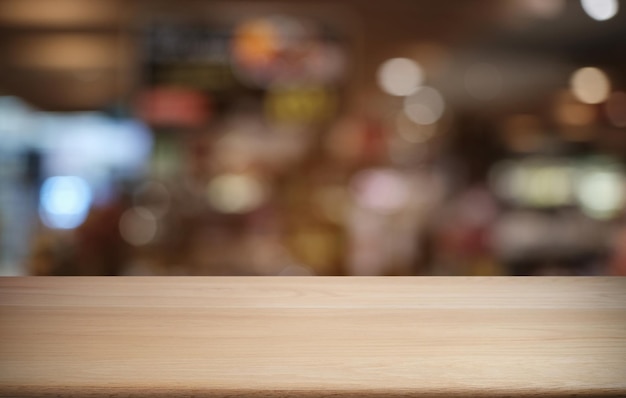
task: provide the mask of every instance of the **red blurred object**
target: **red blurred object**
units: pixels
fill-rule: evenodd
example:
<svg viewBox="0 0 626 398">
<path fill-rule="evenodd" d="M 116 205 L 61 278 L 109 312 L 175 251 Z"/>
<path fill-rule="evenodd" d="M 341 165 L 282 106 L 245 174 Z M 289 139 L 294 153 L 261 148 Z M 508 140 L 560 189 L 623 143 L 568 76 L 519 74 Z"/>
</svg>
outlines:
<svg viewBox="0 0 626 398">
<path fill-rule="evenodd" d="M 167 126 L 186 127 L 190 128 L 201 127 L 207 123 L 211 115 L 211 104 L 209 98 L 204 94 L 194 90 L 176 87 L 160 87 L 147 90 L 140 94 L 137 104 L 137 109 L 140 117 L 148 123 L 154 126 Z"/>
</svg>

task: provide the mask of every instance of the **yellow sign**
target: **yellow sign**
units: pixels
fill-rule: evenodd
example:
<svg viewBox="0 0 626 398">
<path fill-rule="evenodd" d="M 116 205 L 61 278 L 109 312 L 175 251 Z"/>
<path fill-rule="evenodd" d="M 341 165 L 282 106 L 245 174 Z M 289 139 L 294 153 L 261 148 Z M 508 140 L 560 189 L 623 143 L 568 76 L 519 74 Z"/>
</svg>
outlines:
<svg viewBox="0 0 626 398">
<path fill-rule="evenodd" d="M 337 106 L 337 99 L 335 94 L 321 87 L 299 87 L 297 88 L 291 88 L 271 89 L 268 94 L 265 100 L 265 109 L 266 115 L 271 121 L 278 122 L 307 123 L 316 122 L 327 120 L 334 114 Z"/>
</svg>

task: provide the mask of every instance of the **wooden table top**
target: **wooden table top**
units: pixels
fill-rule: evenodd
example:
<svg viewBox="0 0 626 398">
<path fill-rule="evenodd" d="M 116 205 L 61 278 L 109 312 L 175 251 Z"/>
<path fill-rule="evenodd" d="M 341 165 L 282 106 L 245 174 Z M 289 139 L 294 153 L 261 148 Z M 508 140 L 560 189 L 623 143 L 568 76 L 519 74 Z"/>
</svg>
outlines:
<svg viewBox="0 0 626 398">
<path fill-rule="evenodd" d="M 538 277 L 533 278 L 395 277 L 386 278 L 216 277 L 94 278 L 0 278 L 0 396 L 23 397 L 150 397 L 278 397 L 557 396 L 626 396 L 626 278 Z"/>
</svg>

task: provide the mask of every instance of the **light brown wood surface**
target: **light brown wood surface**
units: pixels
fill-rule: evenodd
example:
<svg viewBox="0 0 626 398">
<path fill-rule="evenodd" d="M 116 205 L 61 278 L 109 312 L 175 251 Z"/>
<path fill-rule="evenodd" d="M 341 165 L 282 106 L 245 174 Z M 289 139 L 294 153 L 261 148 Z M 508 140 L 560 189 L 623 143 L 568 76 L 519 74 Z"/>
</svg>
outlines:
<svg viewBox="0 0 626 398">
<path fill-rule="evenodd" d="M 626 278 L 426 278 L 246 278 L 164 278 L 0 278 L 0 395 L 15 397 L 75 396 L 246 397 L 555 396 L 626 396 Z"/>
</svg>

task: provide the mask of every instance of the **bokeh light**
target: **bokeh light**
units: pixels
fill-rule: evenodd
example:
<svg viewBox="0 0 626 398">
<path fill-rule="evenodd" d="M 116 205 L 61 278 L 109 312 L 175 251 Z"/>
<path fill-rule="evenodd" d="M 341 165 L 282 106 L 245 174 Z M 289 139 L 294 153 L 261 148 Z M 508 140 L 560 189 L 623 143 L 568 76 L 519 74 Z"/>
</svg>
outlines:
<svg viewBox="0 0 626 398">
<path fill-rule="evenodd" d="M 610 91 L 610 81 L 606 74 L 600 69 L 593 67 L 586 67 L 577 70 L 572 76 L 570 82 L 570 86 L 573 93 L 581 102 L 589 104 L 595 104 L 600 103 L 606 100 Z"/>
<path fill-rule="evenodd" d="M 215 177 L 210 181 L 207 189 L 208 201 L 217 211 L 225 213 L 244 213 L 252 211 L 261 205 L 266 197 L 266 190 L 260 179 L 244 174 L 223 174 Z"/>
<path fill-rule="evenodd" d="M 142 207 L 134 207 L 126 210 L 122 215 L 119 221 L 119 231 L 122 238 L 128 243 L 134 246 L 142 246 L 148 244 L 153 241 L 157 234 L 158 230 L 158 223 L 156 217 L 149 209 Z"/>
<path fill-rule="evenodd" d="M 592 18 L 599 21 L 604 21 L 613 18 L 617 13 L 619 9 L 619 4 L 618 0 L 581 0 L 581 5 L 584 11 Z"/>
<path fill-rule="evenodd" d="M 521 188 L 524 192 L 526 199 L 530 204 L 541 207 L 546 207 L 557 206 L 570 203 L 573 191 L 570 168 L 557 165 L 555 166 L 548 166 L 535 170 L 529 170 Z"/>
<path fill-rule="evenodd" d="M 73 176 L 55 176 L 47 179 L 42 185 L 40 199 L 40 215 L 43 222 L 47 227 L 58 229 L 70 229 L 75 228 L 84 222 L 91 204 L 92 198 L 91 190 L 85 180 L 79 177 Z"/>
<path fill-rule="evenodd" d="M 377 77 L 380 88 L 388 94 L 395 96 L 406 96 L 414 93 L 423 82 L 423 72 L 421 67 L 416 62 L 406 58 L 394 58 L 386 61 L 379 67 Z"/>
<path fill-rule="evenodd" d="M 511 161 L 499 163 L 492 169 L 491 178 L 492 189 L 502 198 L 513 203 L 537 207 L 555 207 L 570 204 L 574 198 L 574 171 L 569 164 L 552 160 L 536 159 L 531 158 L 524 161 L 518 162 Z"/>
<path fill-rule="evenodd" d="M 275 25 L 268 19 L 263 19 L 259 18 L 246 21 L 240 24 L 236 29 L 233 40 L 233 51 L 235 59 L 244 66 L 249 67 L 264 67 L 268 65 L 276 55 L 279 49 L 279 33 Z"/>
<path fill-rule="evenodd" d="M 626 244 L 606 238 L 612 234 L 626 235 L 624 176 L 626 169 L 626 62 L 620 47 L 626 34 L 626 16 L 619 1 L 531 0 L 429 2 L 394 0 L 387 2 L 232 2 L 183 0 L 151 6 L 146 2 L 94 0 L 93 6 L 68 0 L 58 10 L 43 0 L 0 0 L 1 41 L 0 72 L 0 274 L 75 275 L 534 275 L 547 274 L 604 275 L 626 270 L 626 255 L 616 261 L 617 248 Z"/>
<path fill-rule="evenodd" d="M 344 55 L 331 38 L 323 33 L 318 25 L 305 17 L 297 17 L 286 15 L 268 15 L 244 20 L 237 25 L 230 44 L 233 70 L 240 83 L 260 87 L 267 87 L 274 84 L 288 84 L 301 83 L 332 84 L 342 77 L 345 67 Z"/>
<path fill-rule="evenodd" d="M 617 170 L 606 168 L 591 168 L 583 171 L 579 177 L 577 196 L 578 200 L 583 211 L 589 216 L 600 219 L 609 218 L 617 214 L 624 206 L 626 202 L 626 197 L 624 175 Z"/>
<path fill-rule="evenodd" d="M 420 88 L 413 94 L 405 98 L 404 103 L 404 112 L 409 119 L 414 122 L 421 125 L 427 125 L 432 124 L 440 120 L 443 115 L 445 108 L 445 102 L 439 91 L 431 87 L 424 86 Z"/>
<path fill-rule="evenodd" d="M 358 205 L 364 209 L 386 214 L 398 211 L 407 204 L 410 196 L 410 191 L 406 180 L 403 175 L 392 169 L 372 169 L 359 172 L 352 180 L 352 186 L 355 200 Z"/>
</svg>

